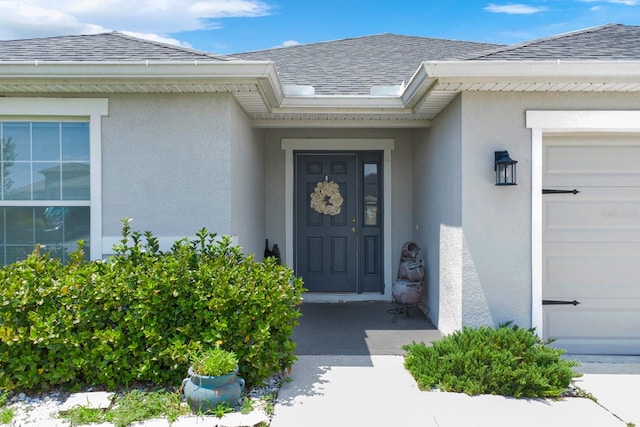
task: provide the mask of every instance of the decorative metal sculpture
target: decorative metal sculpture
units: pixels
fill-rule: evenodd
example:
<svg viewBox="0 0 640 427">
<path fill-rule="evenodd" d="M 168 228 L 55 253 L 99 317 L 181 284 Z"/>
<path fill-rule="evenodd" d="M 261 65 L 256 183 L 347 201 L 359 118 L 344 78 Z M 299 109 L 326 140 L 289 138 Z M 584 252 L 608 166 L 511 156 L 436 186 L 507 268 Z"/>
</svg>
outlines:
<svg viewBox="0 0 640 427">
<path fill-rule="evenodd" d="M 417 258 L 420 248 L 413 242 L 406 242 L 402 249 L 397 279 L 393 281 L 392 290 L 393 300 L 397 303 L 403 305 L 403 307 L 389 310 L 389 313 L 394 315 L 392 321 L 396 322 L 398 314 L 404 314 L 407 316 L 411 307 L 416 307 L 421 303 L 424 292 L 424 288 L 422 282 L 425 276 L 423 261 Z"/>
</svg>

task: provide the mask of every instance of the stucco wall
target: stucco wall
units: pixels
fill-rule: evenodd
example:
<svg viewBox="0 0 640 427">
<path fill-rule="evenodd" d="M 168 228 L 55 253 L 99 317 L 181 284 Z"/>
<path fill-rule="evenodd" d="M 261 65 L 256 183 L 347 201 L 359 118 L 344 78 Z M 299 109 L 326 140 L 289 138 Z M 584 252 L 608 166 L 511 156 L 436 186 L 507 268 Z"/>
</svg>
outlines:
<svg viewBox="0 0 640 427">
<path fill-rule="evenodd" d="M 231 189 L 231 161 L 229 129 L 231 97 L 227 95 L 112 95 L 109 100 L 109 116 L 104 118 L 102 124 L 103 234 L 107 241 L 114 236 L 119 236 L 123 217 L 133 218 L 132 226 L 139 230 L 150 230 L 160 237 L 173 237 L 190 236 L 203 227 L 220 234 L 232 234 L 230 193 Z"/>
<path fill-rule="evenodd" d="M 422 257 L 425 262 L 427 291 L 425 298 L 430 311 L 429 316 L 442 332 L 450 333 L 462 326 L 462 268 L 461 169 L 461 100 L 458 98 L 443 111 L 433 122 L 429 130 L 415 131 L 413 151 L 414 166 L 413 171 L 413 220 L 415 227 L 415 240 L 423 248 Z"/>
<path fill-rule="evenodd" d="M 230 104 L 230 119 L 231 167 L 230 171 L 231 193 L 231 234 L 238 236 L 238 243 L 245 253 L 253 253 L 260 260 L 264 251 L 265 217 L 264 148 L 264 131 L 251 128 L 247 117 L 243 110 L 234 102 Z"/>
<path fill-rule="evenodd" d="M 464 233 L 463 268 L 462 321 L 465 326 L 496 325 L 511 320 L 525 328 L 531 325 L 531 131 L 525 128 L 525 110 L 607 110 L 640 109 L 640 99 L 636 95 L 614 94 L 561 94 L 493 93 L 471 92 L 462 95 L 462 221 Z M 512 158 L 518 161 L 518 185 L 514 187 L 496 187 L 493 168 L 493 151 L 507 149 Z"/>
<path fill-rule="evenodd" d="M 285 245 L 285 236 L 286 228 L 284 206 L 285 208 L 285 153 L 281 148 L 281 140 L 292 138 L 349 139 L 395 139 L 395 148 L 391 154 L 391 165 L 393 186 L 391 203 L 393 220 L 391 237 L 392 251 L 391 276 L 396 277 L 402 244 L 413 238 L 412 227 L 412 148 L 411 130 L 364 129 L 312 129 L 308 130 L 286 129 L 273 129 L 266 131 L 265 160 L 265 184 L 267 188 L 266 213 L 266 236 L 270 239 L 270 243 L 278 243 L 284 260 L 289 249 Z"/>
</svg>

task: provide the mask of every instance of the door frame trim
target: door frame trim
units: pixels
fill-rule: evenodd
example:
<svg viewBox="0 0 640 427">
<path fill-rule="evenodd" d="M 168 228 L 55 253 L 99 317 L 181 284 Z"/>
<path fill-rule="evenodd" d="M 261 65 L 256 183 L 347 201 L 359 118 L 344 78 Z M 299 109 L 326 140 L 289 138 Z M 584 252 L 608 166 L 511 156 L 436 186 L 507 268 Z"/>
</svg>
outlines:
<svg viewBox="0 0 640 427">
<path fill-rule="evenodd" d="M 634 110 L 606 111 L 545 111 L 527 110 L 526 115 L 526 128 L 531 129 L 531 252 L 532 259 L 531 264 L 532 269 L 531 284 L 531 308 L 532 324 L 539 336 L 544 336 L 544 329 L 542 302 L 543 279 L 542 262 L 542 227 L 543 209 L 542 198 L 543 146 L 545 133 L 596 132 L 621 132 L 640 133 L 640 111 Z"/>
<path fill-rule="evenodd" d="M 285 151 L 285 242 L 286 246 L 285 263 L 289 266 L 293 266 L 294 253 L 294 184 L 295 180 L 294 171 L 294 151 L 325 151 L 329 152 L 352 151 L 383 151 L 383 255 L 384 281 L 384 293 L 338 294 L 318 294 L 306 293 L 305 300 L 311 302 L 318 301 L 329 302 L 334 301 L 391 300 L 392 267 L 391 224 L 391 195 L 392 191 L 391 178 L 391 152 L 395 147 L 395 139 L 356 139 L 285 138 L 281 139 L 281 149 Z"/>
</svg>

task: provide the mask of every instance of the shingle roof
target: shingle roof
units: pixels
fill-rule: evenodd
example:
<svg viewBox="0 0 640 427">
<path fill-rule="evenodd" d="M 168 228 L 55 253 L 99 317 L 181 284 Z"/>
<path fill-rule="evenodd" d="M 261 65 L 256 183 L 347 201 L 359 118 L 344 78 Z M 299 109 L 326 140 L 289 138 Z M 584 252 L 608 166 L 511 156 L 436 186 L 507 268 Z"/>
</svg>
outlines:
<svg viewBox="0 0 640 427">
<path fill-rule="evenodd" d="M 465 59 L 482 60 L 600 60 L 640 60 L 640 26 L 631 26 L 616 24 L 608 24 L 601 26 L 595 27 L 499 48 L 492 52 L 486 52 L 481 55 L 472 55 Z"/>
<path fill-rule="evenodd" d="M 4 41 L 0 41 L 0 61 L 75 61 L 79 62 L 98 61 L 192 61 L 196 60 L 207 61 L 224 60 L 217 56 L 209 53 L 137 38 L 116 32 L 91 35 L 79 35 Z"/>
<path fill-rule="evenodd" d="M 313 85 L 317 94 L 349 94 L 368 95 L 373 85 L 400 85 L 403 81 L 407 83 L 423 61 L 457 59 L 470 54 L 497 48 L 502 45 L 388 34 L 369 36 L 258 51 L 239 53 L 227 56 L 228 59 L 256 60 L 267 60 L 275 62 L 282 82 L 286 85 Z"/>
</svg>

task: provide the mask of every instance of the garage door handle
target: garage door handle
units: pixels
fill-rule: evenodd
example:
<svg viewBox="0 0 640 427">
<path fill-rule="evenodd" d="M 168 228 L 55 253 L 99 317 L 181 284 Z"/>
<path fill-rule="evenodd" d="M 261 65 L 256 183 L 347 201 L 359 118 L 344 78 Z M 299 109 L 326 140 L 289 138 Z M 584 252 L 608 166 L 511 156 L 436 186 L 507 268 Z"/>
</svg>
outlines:
<svg viewBox="0 0 640 427">
<path fill-rule="evenodd" d="M 570 190 L 562 190 L 546 189 L 542 189 L 542 194 L 572 194 L 576 195 L 576 194 L 580 193 L 580 191 L 576 189 Z"/>
<path fill-rule="evenodd" d="M 541 305 L 572 305 L 576 306 L 581 303 L 580 302 L 575 300 L 571 301 L 551 300 L 543 300 Z"/>
</svg>

